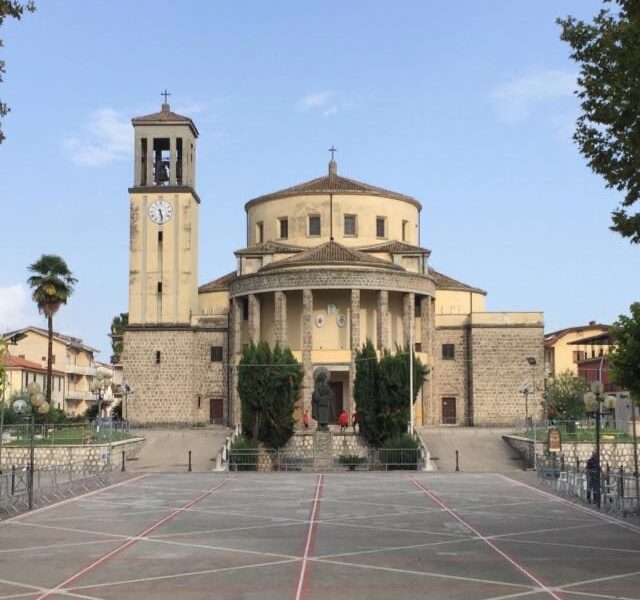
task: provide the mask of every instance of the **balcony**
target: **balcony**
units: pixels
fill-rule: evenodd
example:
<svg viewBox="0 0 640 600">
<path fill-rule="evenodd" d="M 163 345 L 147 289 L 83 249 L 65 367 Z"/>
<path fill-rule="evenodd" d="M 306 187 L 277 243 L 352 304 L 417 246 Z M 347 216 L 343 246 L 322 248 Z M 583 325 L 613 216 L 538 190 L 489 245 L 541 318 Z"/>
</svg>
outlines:
<svg viewBox="0 0 640 600">
<path fill-rule="evenodd" d="M 95 394 L 89 391 L 79 391 L 71 390 L 66 392 L 65 397 L 66 400 L 82 400 L 86 401 L 95 400 Z"/>
<path fill-rule="evenodd" d="M 83 366 L 71 364 L 68 364 L 63 367 L 66 374 L 74 374 L 87 376 L 91 376 L 95 377 L 97 373 L 97 370 L 95 366 Z"/>
</svg>

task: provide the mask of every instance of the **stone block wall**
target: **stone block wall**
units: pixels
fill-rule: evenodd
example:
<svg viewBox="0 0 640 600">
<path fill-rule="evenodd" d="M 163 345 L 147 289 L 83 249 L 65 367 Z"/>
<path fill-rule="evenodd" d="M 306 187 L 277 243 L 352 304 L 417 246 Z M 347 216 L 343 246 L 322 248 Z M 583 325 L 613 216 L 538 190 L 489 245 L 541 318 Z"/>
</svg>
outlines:
<svg viewBox="0 0 640 600">
<path fill-rule="evenodd" d="M 499 424 L 512 425 L 517 420 L 525 420 L 525 405 L 524 396 L 520 391 L 525 382 L 533 382 L 538 392 L 528 397 L 529 414 L 540 416 L 543 384 L 543 326 L 515 326 L 505 325 L 484 327 L 474 326 L 470 331 L 471 345 L 471 369 L 473 385 L 471 402 L 473 407 L 473 425 L 495 425 Z M 533 368 L 527 361 L 527 357 L 534 357 L 538 363 Z"/>
<path fill-rule="evenodd" d="M 464 424 L 467 416 L 467 405 L 468 373 L 467 364 L 468 354 L 466 329 L 461 328 L 440 328 L 435 331 L 434 363 L 433 370 L 429 375 L 433 380 L 433 389 L 431 400 L 428 404 L 424 421 L 424 425 L 438 425 L 442 423 L 442 397 L 454 397 L 456 401 L 456 411 L 457 423 Z M 442 359 L 442 348 L 442 344 L 454 344 L 454 359 Z"/>
<path fill-rule="evenodd" d="M 210 346 L 222 346 L 225 358 L 227 354 L 227 333 L 225 329 L 173 328 L 159 328 L 132 329 L 125 331 L 123 358 L 124 378 L 135 391 L 128 397 L 128 413 L 130 421 L 138 423 L 203 423 L 209 421 L 209 398 L 227 398 L 227 358 L 221 363 L 211 363 Z M 160 362 L 155 358 L 159 350 Z"/>
</svg>

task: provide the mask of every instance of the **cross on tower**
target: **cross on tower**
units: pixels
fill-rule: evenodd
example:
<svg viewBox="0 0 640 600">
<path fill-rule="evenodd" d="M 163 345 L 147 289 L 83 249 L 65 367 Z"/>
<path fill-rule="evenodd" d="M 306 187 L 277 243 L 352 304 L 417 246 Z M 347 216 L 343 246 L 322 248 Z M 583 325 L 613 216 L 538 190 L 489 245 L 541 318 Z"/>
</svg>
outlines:
<svg viewBox="0 0 640 600">
<path fill-rule="evenodd" d="M 338 151 L 337 150 L 332 144 L 332 146 L 329 150 L 331 153 L 331 159 L 333 162 L 334 158 L 334 153 Z"/>
<path fill-rule="evenodd" d="M 167 104 L 167 99 L 171 94 L 165 89 L 161 94 L 163 97 L 164 95 L 164 104 Z"/>
</svg>

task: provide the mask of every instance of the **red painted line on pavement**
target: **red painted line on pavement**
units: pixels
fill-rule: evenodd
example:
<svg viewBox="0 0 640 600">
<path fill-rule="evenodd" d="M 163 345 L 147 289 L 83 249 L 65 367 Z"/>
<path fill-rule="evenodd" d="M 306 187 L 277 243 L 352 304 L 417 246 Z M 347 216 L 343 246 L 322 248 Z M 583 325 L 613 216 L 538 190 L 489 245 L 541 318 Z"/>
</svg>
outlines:
<svg viewBox="0 0 640 600">
<path fill-rule="evenodd" d="M 190 501 L 182 507 L 173 509 L 164 517 L 151 525 L 141 533 L 125 542 L 66 579 L 57 585 L 36 598 L 35 600 L 42 600 L 59 591 L 75 581 L 98 566 L 109 560 L 124 550 L 131 546 L 150 533 L 176 516 L 180 512 L 189 508 L 213 493 L 230 481 L 236 477 L 234 476 L 229 477 L 212 488 L 202 493 Z"/>
<path fill-rule="evenodd" d="M 610 515 L 604 514 L 596 510 L 579 504 L 551 493 L 545 491 L 502 474 L 497 473 L 498 476 L 512 483 L 525 488 L 531 490 L 544 497 L 557 502 L 571 507 L 583 513 L 598 517 L 602 520 L 640 534 L 640 528 L 632 524 Z"/>
<path fill-rule="evenodd" d="M 79 495 L 27 512 L 4 520 L 0 520 L 0 524 L 13 522 L 23 520 L 39 513 L 68 504 L 74 502 L 79 499 L 88 497 L 99 493 L 108 490 L 134 482 L 143 478 L 148 477 L 148 474 L 143 474 L 132 478 Z"/>
<path fill-rule="evenodd" d="M 412 476 L 407 477 L 432 500 L 478 537 L 480 539 L 532 581 L 545 592 L 553 598 L 557 600 L 563 600 L 558 595 L 522 565 L 520 564 L 497 546 L 489 539 L 483 535 L 474 527 L 448 506 L 433 493 L 425 487 Z"/>
<path fill-rule="evenodd" d="M 323 480 L 323 475 L 319 474 L 317 483 L 315 496 L 310 516 L 310 521 L 302 563 L 295 598 L 295 600 L 301 600 L 305 591 L 305 578 L 307 569 L 308 559 L 311 549 L 315 546 L 316 519 L 321 495 Z"/>
</svg>

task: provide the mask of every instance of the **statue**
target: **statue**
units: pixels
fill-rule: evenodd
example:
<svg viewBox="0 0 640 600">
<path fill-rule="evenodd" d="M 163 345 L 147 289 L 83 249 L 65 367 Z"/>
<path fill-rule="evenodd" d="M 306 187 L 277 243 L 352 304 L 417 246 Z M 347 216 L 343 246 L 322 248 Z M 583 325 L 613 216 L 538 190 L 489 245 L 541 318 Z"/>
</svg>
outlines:
<svg viewBox="0 0 640 600">
<path fill-rule="evenodd" d="M 329 376 L 329 370 L 323 367 L 319 367 L 314 374 L 314 390 L 312 396 L 312 416 L 318 423 L 318 431 L 328 431 L 328 425 L 330 420 L 331 410 L 333 407 L 333 392 L 328 382 Z"/>
</svg>

